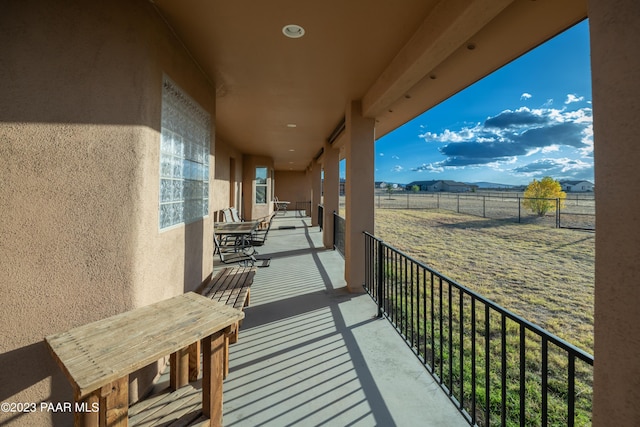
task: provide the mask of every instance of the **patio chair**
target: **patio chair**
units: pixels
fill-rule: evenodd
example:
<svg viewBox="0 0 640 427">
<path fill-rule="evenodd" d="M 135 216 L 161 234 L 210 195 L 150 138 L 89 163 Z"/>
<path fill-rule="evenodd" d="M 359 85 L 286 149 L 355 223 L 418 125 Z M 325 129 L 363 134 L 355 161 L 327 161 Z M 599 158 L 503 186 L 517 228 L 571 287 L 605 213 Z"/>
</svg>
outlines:
<svg viewBox="0 0 640 427">
<path fill-rule="evenodd" d="M 222 263 L 229 264 L 239 263 L 245 266 L 254 266 L 256 259 L 254 255 L 256 252 L 252 245 L 244 239 L 240 244 L 237 240 L 232 244 L 220 241 L 214 232 L 214 257 L 217 252 Z"/>
<path fill-rule="evenodd" d="M 223 216 L 224 222 L 234 222 L 232 213 L 230 208 L 226 208 L 221 211 Z"/>
<path fill-rule="evenodd" d="M 229 208 L 229 209 L 231 216 L 231 217 L 234 222 L 244 222 L 244 220 L 240 217 L 238 212 L 236 208 L 235 207 L 234 207 Z"/>
<path fill-rule="evenodd" d="M 250 244 L 253 246 L 262 246 L 265 242 L 272 223 L 276 213 L 273 213 L 270 218 L 268 222 L 267 228 L 262 230 L 257 230 L 251 235 Z"/>
</svg>

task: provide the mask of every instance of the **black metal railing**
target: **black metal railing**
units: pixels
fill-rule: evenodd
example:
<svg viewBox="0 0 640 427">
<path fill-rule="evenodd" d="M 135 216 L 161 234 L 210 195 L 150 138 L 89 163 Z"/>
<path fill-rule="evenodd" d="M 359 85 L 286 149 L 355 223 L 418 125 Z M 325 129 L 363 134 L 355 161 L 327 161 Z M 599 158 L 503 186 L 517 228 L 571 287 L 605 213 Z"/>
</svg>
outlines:
<svg viewBox="0 0 640 427">
<path fill-rule="evenodd" d="M 334 220 L 334 248 L 340 252 L 343 257 L 345 256 L 345 245 L 346 227 L 346 223 L 345 218 L 340 217 L 335 211 L 333 216 Z"/>
<path fill-rule="evenodd" d="M 378 304 L 379 314 L 389 320 L 471 425 L 485 426 L 494 425 L 533 425 L 540 426 L 555 425 L 570 426 L 591 424 L 593 369 L 593 357 L 587 353 L 452 280 L 365 232 L 365 289 Z"/>
</svg>

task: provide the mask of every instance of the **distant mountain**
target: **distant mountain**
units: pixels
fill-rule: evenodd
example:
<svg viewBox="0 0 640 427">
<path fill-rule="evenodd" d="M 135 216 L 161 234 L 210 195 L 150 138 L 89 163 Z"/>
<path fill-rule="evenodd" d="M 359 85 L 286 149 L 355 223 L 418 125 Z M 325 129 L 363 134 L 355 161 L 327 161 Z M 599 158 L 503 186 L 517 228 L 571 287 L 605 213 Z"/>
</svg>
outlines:
<svg viewBox="0 0 640 427">
<path fill-rule="evenodd" d="M 510 185 L 497 183 L 487 182 L 469 182 L 466 184 L 475 185 L 479 187 L 477 188 L 497 188 L 506 189 L 522 187 L 519 185 Z"/>
</svg>

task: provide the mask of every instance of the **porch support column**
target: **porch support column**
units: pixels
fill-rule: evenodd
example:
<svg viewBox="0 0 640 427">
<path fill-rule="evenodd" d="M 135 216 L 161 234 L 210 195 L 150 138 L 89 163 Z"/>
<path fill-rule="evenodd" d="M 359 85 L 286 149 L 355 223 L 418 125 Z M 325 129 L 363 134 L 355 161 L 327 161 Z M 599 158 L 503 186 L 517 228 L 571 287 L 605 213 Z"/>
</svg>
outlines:
<svg viewBox="0 0 640 427">
<path fill-rule="evenodd" d="M 640 199 L 630 189 L 640 188 L 640 150 L 638 146 L 640 131 L 640 58 L 637 44 L 640 39 L 640 6 L 637 0 L 589 0 L 593 102 L 597 226 L 595 276 L 595 348 L 593 426 L 610 426 L 637 425 L 640 415 L 640 364 L 637 359 L 640 351 L 640 269 L 638 262 L 640 258 Z"/>
<path fill-rule="evenodd" d="M 312 226 L 316 226 L 319 224 L 318 211 L 318 206 L 321 202 L 321 170 L 322 168 L 320 163 L 314 161 L 311 166 L 310 170 L 311 188 L 311 216 Z"/>
<path fill-rule="evenodd" d="M 324 159 L 323 163 L 324 169 L 324 182 L 323 186 L 324 198 L 323 204 L 324 208 L 323 229 L 323 241 L 325 248 L 332 249 L 334 245 L 334 225 L 333 212 L 339 212 L 339 149 L 333 147 L 327 142 L 324 149 Z"/>
<path fill-rule="evenodd" d="M 374 130 L 375 120 L 362 117 L 362 101 L 353 101 L 347 106 L 346 117 L 346 225 L 345 248 L 345 276 L 348 288 L 352 292 L 362 292 L 365 274 L 365 253 L 363 231 L 374 232 Z"/>
</svg>

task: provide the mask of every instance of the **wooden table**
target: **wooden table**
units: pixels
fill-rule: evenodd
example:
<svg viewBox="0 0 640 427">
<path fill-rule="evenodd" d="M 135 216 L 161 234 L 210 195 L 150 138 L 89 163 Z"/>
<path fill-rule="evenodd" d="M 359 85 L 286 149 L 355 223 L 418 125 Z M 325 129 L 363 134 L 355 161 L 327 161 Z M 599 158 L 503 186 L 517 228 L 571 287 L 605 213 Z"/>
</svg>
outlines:
<svg viewBox="0 0 640 427">
<path fill-rule="evenodd" d="M 258 226 L 260 222 L 258 221 L 245 221 L 243 222 L 218 222 L 214 223 L 214 233 L 221 235 L 234 235 L 232 236 L 250 235 Z"/>
<path fill-rule="evenodd" d="M 214 235 L 225 236 L 232 239 L 233 245 L 233 250 L 236 252 L 244 252 L 248 256 L 252 255 L 255 251 L 251 245 L 252 235 L 258 227 L 261 221 L 246 221 L 242 222 L 218 222 L 214 223 Z M 228 240 L 224 241 L 220 240 L 222 242 L 228 242 Z"/>
<path fill-rule="evenodd" d="M 74 390 L 75 407 L 86 409 L 75 412 L 74 426 L 126 426 L 128 407 L 128 374 L 148 365 L 167 355 L 171 354 L 171 387 L 177 388 L 188 383 L 189 346 L 202 340 L 203 356 L 203 414 L 211 419 L 211 425 L 220 425 L 222 416 L 222 368 L 224 348 L 224 339 L 227 329 L 244 318 L 244 312 L 191 292 L 44 338 L 54 357 L 68 378 Z M 91 411 L 99 406 L 99 412 Z"/>
</svg>

